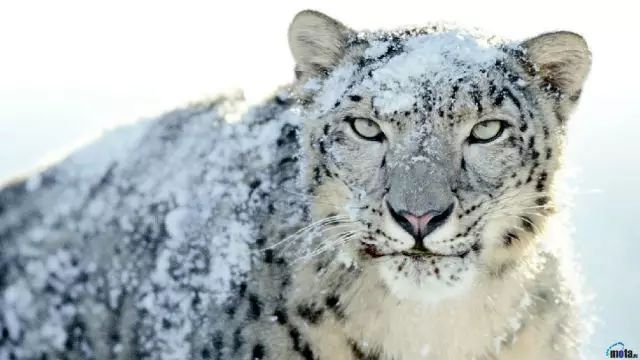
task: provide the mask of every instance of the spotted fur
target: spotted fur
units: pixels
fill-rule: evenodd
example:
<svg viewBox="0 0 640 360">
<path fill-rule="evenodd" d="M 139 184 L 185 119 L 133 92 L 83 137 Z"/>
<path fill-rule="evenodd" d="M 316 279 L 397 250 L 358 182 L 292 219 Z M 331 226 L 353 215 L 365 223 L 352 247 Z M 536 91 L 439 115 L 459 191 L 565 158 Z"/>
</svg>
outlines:
<svg viewBox="0 0 640 360">
<path fill-rule="evenodd" d="M 36 179 L 4 186 L 0 195 L 0 359 L 300 359 L 391 360 L 434 359 L 561 359 L 579 357 L 582 324 L 577 314 L 579 295 L 564 269 L 567 260 L 552 245 L 565 241 L 550 230 L 555 210 L 554 182 L 560 165 L 568 115 L 577 101 L 590 64 L 590 53 L 580 35 L 563 32 L 546 34 L 521 42 L 494 41 L 463 31 L 436 26 L 359 33 L 316 11 L 303 11 L 295 17 L 288 33 L 297 79 L 288 91 L 252 109 L 241 124 L 224 123 L 219 102 L 201 104 L 163 116 L 148 127 L 134 149 L 92 174 L 80 173 L 72 158 L 39 174 Z M 497 118 L 506 125 L 490 143 L 470 137 L 476 123 Z M 405 210 L 417 215 L 438 209 L 421 236 L 410 235 L 410 225 L 400 223 Z M 365 139 L 354 128 L 359 118 L 375 123 L 382 132 Z"/>
<path fill-rule="evenodd" d="M 291 25 L 290 40 L 298 66 L 302 119 L 307 191 L 320 201 L 312 205 L 314 220 L 343 215 L 350 222 L 336 233 L 356 232 L 349 241 L 336 245 L 337 258 L 356 270 L 348 276 L 338 267 L 323 287 L 342 294 L 344 318 L 310 322 L 309 337 L 316 339 L 318 352 L 326 358 L 350 352 L 353 358 L 415 359 L 423 356 L 438 359 L 477 358 L 560 358 L 576 350 L 579 337 L 576 320 L 568 315 L 574 300 L 557 280 L 556 254 L 544 253 L 539 244 L 554 240 L 544 227 L 554 213 L 553 190 L 554 175 L 559 168 L 568 114 L 578 97 L 591 60 L 583 39 L 572 33 L 549 33 L 522 43 L 486 42 L 481 37 L 435 27 L 359 34 L 316 12 L 302 12 Z M 420 241 L 411 237 L 391 214 L 397 205 L 419 214 L 452 206 L 452 215 Z M 475 143 L 469 133 L 478 122 L 496 118 L 508 122 L 502 133 L 491 143 Z M 373 120 L 385 135 L 373 141 L 360 138 L 352 126 L 354 117 Z M 462 50 L 458 53 L 445 45 L 441 57 L 433 59 L 414 45 L 428 47 L 452 33 L 463 40 L 448 38 Z M 295 280 L 300 296 L 306 298 L 318 281 L 302 272 Z M 546 288 L 563 300 L 554 305 L 531 294 Z M 414 58 L 426 56 L 425 68 L 411 68 Z M 530 315 L 539 310 L 543 320 L 513 320 Z M 470 47 L 478 53 L 472 59 L 461 54 Z M 342 341 L 351 350 L 336 351 L 336 342 Z M 467 35 L 472 38 L 473 45 L 465 43 Z M 510 330 L 510 321 L 519 324 Z M 475 47 L 478 42 L 490 48 Z"/>
</svg>

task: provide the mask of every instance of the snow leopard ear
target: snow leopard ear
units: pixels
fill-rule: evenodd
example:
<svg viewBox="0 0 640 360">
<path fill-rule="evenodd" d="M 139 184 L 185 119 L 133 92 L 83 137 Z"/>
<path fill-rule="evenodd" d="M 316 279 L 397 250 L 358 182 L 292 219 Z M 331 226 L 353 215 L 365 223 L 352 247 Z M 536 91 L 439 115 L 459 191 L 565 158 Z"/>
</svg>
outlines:
<svg viewBox="0 0 640 360">
<path fill-rule="evenodd" d="M 534 63 L 537 69 L 537 73 L 545 84 L 565 97 L 575 102 L 579 97 L 584 82 L 589 72 L 591 64 L 591 53 L 586 42 L 582 36 L 571 32 L 563 31 L 543 34 L 525 41 L 521 44 L 530 60 Z"/>
<path fill-rule="evenodd" d="M 289 46 L 296 64 L 296 77 L 300 79 L 326 75 L 340 61 L 344 54 L 348 35 L 352 31 L 333 18 L 319 12 L 311 10 L 304 10 L 297 14 L 290 25 L 288 33 Z"/>
</svg>

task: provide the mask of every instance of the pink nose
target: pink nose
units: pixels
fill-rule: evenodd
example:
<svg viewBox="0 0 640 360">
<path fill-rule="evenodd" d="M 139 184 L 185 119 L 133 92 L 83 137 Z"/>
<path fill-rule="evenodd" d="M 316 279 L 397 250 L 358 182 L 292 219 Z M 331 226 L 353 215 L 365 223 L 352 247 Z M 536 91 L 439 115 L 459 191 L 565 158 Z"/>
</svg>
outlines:
<svg viewBox="0 0 640 360">
<path fill-rule="evenodd" d="M 398 225 L 413 237 L 416 241 L 416 246 L 418 247 L 422 246 L 422 239 L 437 228 L 446 222 L 446 221 L 453 212 L 454 204 L 452 203 L 444 209 L 437 209 L 431 210 L 421 215 L 416 215 L 411 212 L 404 210 L 395 210 L 388 201 L 387 203 L 387 207 L 392 217 Z"/>
<path fill-rule="evenodd" d="M 433 218 L 434 213 L 429 213 L 418 216 L 408 213 L 401 214 L 411 225 L 413 231 L 411 232 L 418 238 L 421 234 L 425 234 L 428 222 Z"/>
</svg>

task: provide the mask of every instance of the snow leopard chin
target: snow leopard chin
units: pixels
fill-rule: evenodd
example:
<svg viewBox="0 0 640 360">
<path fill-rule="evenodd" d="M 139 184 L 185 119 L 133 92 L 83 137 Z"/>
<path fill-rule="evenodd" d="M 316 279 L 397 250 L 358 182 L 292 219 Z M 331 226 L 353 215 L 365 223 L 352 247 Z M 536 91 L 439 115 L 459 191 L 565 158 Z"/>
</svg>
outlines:
<svg viewBox="0 0 640 360">
<path fill-rule="evenodd" d="M 476 264 L 477 258 L 476 254 L 470 254 L 464 257 L 450 256 L 425 256 L 421 257 L 400 255 L 396 256 L 390 256 L 375 260 L 374 266 L 382 282 L 392 295 L 401 300 L 407 300 L 425 304 L 436 304 L 444 300 L 462 296 L 472 288 L 478 272 Z"/>
</svg>

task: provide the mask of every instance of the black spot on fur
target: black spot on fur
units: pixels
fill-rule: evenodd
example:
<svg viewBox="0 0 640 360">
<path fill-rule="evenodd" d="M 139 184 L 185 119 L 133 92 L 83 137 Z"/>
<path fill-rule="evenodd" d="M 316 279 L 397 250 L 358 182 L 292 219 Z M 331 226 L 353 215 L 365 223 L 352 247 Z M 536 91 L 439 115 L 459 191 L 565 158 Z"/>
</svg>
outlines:
<svg viewBox="0 0 640 360">
<path fill-rule="evenodd" d="M 504 95 L 501 93 L 499 93 L 494 100 L 493 105 L 496 106 L 501 106 L 504 100 Z"/>
<path fill-rule="evenodd" d="M 539 175 L 537 180 L 536 189 L 539 193 L 540 192 L 544 191 L 545 188 L 545 184 L 548 177 L 547 173 L 544 171 L 542 171 Z"/>
<path fill-rule="evenodd" d="M 247 283 L 243 281 L 239 286 L 238 289 L 238 295 L 240 298 L 244 297 L 244 296 L 246 292 L 247 287 Z"/>
<path fill-rule="evenodd" d="M 320 308 L 316 309 L 309 305 L 304 305 L 302 304 L 297 307 L 297 312 L 300 317 L 307 322 L 314 325 L 318 323 L 323 315 L 324 309 Z"/>
<path fill-rule="evenodd" d="M 327 296 L 325 300 L 325 303 L 327 307 L 328 308 L 333 311 L 333 312 L 339 320 L 340 320 L 344 319 L 345 315 L 343 310 L 341 306 L 340 305 L 340 300 L 339 296 L 335 294 L 330 294 L 332 295 Z"/>
<path fill-rule="evenodd" d="M 501 91 L 500 95 L 501 95 L 510 99 L 516 107 L 520 110 L 521 108 L 521 104 L 520 102 L 511 91 L 509 88 L 504 87 Z"/>
<path fill-rule="evenodd" d="M 521 217 L 522 221 L 521 224 L 523 229 L 528 232 L 533 233 L 534 231 L 534 227 L 532 219 L 527 216 L 523 216 Z"/>
<path fill-rule="evenodd" d="M 528 148 L 531 149 L 535 146 L 535 140 L 534 136 L 531 136 L 529 139 L 528 144 Z"/>
<path fill-rule="evenodd" d="M 534 160 L 538 159 L 540 155 L 540 154 L 537 150 L 533 149 L 531 152 L 531 158 Z"/>
<path fill-rule="evenodd" d="M 477 85 L 473 85 L 473 89 L 470 93 L 472 100 L 476 106 L 477 110 L 478 113 L 482 113 L 483 109 L 483 107 L 481 101 L 482 99 Z"/>
<path fill-rule="evenodd" d="M 507 232 L 503 237 L 503 242 L 505 246 L 510 246 L 514 243 L 512 242 L 519 240 L 519 238 L 516 234 L 511 232 Z"/>
<path fill-rule="evenodd" d="M 324 142 L 325 141 L 321 140 L 319 142 L 319 150 L 322 155 L 323 153 L 323 155 L 327 153 Z"/>
<path fill-rule="evenodd" d="M 260 237 L 256 239 L 256 242 L 255 242 L 258 247 L 263 247 L 266 243 L 266 238 L 264 237 Z"/>
<path fill-rule="evenodd" d="M 304 360 L 315 360 L 316 358 L 309 345 L 307 344 L 305 344 L 305 345 L 301 351 L 298 352 L 302 355 L 302 356 Z"/>
<path fill-rule="evenodd" d="M 248 298 L 249 302 L 249 306 L 247 314 L 248 318 L 252 320 L 256 320 L 260 317 L 262 309 L 262 306 L 256 294 L 250 294 Z"/>
<path fill-rule="evenodd" d="M 233 354 L 236 354 L 242 346 L 244 342 L 241 332 L 242 332 L 242 328 L 240 327 L 234 331 L 233 335 L 232 350 Z"/>
<path fill-rule="evenodd" d="M 527 131 L 528 127 L 528 124 L 523 120 L 521 123 L 520 127 L 519 128 L 520 131 L 523 132 Z"/>
<path fill-rule="evenodd" d="M 225 306 L 225 310 L 224 310 L 229 316 L 231 319 L 235 315 L 237 306 L 238 306 L 237 302 L 234 300 L 233 299 L 230 303 Z M 170 326 L 170 324 L 167 325 Z"/>
<path fill-rule="evenodd" d="M 249 195 L 250 196 L 257 187 L 260 186 L 261 182 L 261 180 L 259 179 L 254 179 L 249 185 L 250 190 Z"/>
<path fill-rule="evenodd" d="M 494 96 L 492 95 L 496 92 L 497 88 L 494 82 L 492 80 L 489 85 L 489 96 Z"/>
<path fill-rule="evenodd" d="M 452 100 L 455 100 L 457 95 L 457 93 L 459 90 L 459 85 L 455 84 L 452 87 L 452 92 L 450 98 Z M 452 101 L 451 106 L 453 105 L 453 101 Z M 452 109 L 452 107 L 449 108 Z"/>
<path fill-rule="evenodd" d="M 67 351 L 80 350 L 83 346 L 86 341 L 85 335 L 86 329 L 86 325 L 80 317 L 75 316 L 72 321 L 66 328 L 67 337 L 65 341 L 64 346 Z"/>
<path fill-rule="evenodd" d="M 546 205 L 550 200 L 549 197 L 545 196 L 544 196 L 537 198 L 536 201 L 535 201 L 537 205 L 542 206 Z"/>
<path fill-rule="evenodd" d="M 297 127 L 293 126 L 289 124 L 287 124 L 282 127 L 281 133 L 279 137 L 276 142 L 277 146 L 281 147 L 285 145 L 290 144 L 295 142 L 297 137 Z"/>
<path fill-rule="evenodd" d="M 291 327 L 289 331 L 289 335 L 291 339 L 292 343 L 292 346 L 295 351 L 300 352 L 301 350 L 300 344 L 301 342 L 301 337 L 300 333 L 298 329 L 294 327 Z"/>
<path fill-rule="evenodd" d="M 274 311 L 274 315 L 276 318 L 277 322 L 281 325 L 287 324 L 288 318 L 286 311 L 282 308 L 278 308 Z"/>
<path fill-rule="evenodd" d="M 318 184 L 320 183 L 322 178 L 321 176 L 321 172 L 319 167 L 317 165 L 313 170 L 313 177 L 316 184 Z"/>
<path fill-rule="evenodd" d="M 358 102 L 362 100 L 362 97 L 358 95 L 350 95 L 349 98 L 351 101 Z"/>
<path fill-rule="evenodd" d="M 266 249 L 264 252 L 264 262 L 269 264 L 272 263 L 273 263 L 274 257 L 274 253 L 273 249 Z"/>
<path fill-rule="evenodd" d="M 222 350 L 224 345 L 223 338 L 223 334 L 220 330 L 215 332 L 212 338 L 212 345 L 214 350 L 214 354 L 216 359 L 221 359 L 222 357 Z"/>
<path fill-rule="evenodd" d="M 256 343 L 252 351 L 252 360 L 254 360 L 263 359 L 265 355 L 265 350 L 263 345 L 259 343 Z"/>
</svg>

